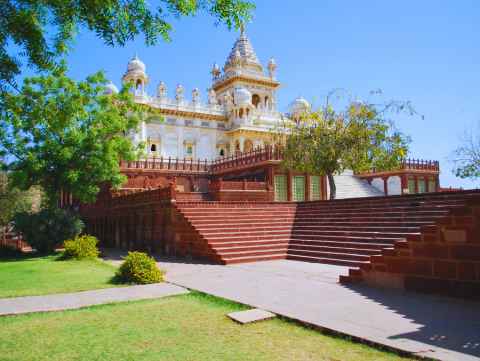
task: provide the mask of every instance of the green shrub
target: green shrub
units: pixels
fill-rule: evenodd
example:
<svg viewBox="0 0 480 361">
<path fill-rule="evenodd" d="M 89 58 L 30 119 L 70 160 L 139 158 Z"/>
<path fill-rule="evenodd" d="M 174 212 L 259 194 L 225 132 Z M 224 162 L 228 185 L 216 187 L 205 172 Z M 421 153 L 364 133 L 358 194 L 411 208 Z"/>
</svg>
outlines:
<svg viewBox="0 0 480 361">
<path fill-rule="evenodd" d="M 23 235 L 24 240 L 40 253 L 49 253 L 54 251 L 56 247 L 62 245 L 65 240 L 74 238 L 80 234 L 84 226 L 79 217 L 66 210 L 60 209 L 52 209 L 48 208 L 32 214 L 24 212 L 17 214 L 14 218 L 14 231 Z"/>
<path fill-rule="evenodd" d="M 97 245 L 99 241 L 96 237 L 88 235 L 82 235 L 70 240 L 66 240 L 64 243 L 65 252 L 64 253 L 64 257 L 68 259 L 70 258 L 81 259 L 88 259 L 97 258 L 99 254 L 99 249 L 98 251 Z"/>
<path fill-rule="evenodd" d="M 116 274 L 116 277 L 119 281 L 127 283 L 146 284 L 162 282 L 163 280 L 163 272 L 158 268 L 154 259 L 143 252 L 129 252 Z"/>
</svg>

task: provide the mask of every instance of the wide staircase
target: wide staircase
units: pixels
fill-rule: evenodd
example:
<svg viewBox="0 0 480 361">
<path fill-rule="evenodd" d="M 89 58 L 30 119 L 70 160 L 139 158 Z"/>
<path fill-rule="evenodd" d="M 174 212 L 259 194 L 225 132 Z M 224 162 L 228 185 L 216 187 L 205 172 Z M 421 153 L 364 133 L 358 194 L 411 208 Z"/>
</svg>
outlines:
<svg viewBox="0 0 480 361">
<path fill-rule="evenodd" d="M 210 249 L 215 256 L 212 260 L 226 264 L 278 259 L 286 258 L 292 227 L 295 217 L 296 204 L 290 203 L 279 203 L 207 202 L 195 203 L 186 202 L 177 204 L 177 208 L 194 229 L 198 232 L 198 242 L 207 242 Z"/>
<path fill-rule="evenodd" d="M 441 193 L 417 195 L 350 199 L 299 203 L 265 203 L 181 202 L 177 203 L 177 209 L 198 234 L 197 242 L 206 242 L 216 261 L 226 264 L 285 258 L 296 260 L 359 267 L 369 263 L 371 256 L 380 255 L 383 249 L 392 247 L 397 242 L 414 237 L 419 237 L 422 231 L 431 227 L 449 215 L 455 208 L 464 208 L 467 201 L 480 192 L 467 192 Z"/>
<path fill-rule="evenodd" d="M 334 176 L 336 187 L 336 198 L 339 199 L 353 198 L 370 197 L 375 197 L 384 196 L 384 192 L 379 190 L 372 185 L 370 185 L 367 181 L 362 179 L 355 176 L 352 171 L 348 170 L 341 174 Z"/>
</svg>

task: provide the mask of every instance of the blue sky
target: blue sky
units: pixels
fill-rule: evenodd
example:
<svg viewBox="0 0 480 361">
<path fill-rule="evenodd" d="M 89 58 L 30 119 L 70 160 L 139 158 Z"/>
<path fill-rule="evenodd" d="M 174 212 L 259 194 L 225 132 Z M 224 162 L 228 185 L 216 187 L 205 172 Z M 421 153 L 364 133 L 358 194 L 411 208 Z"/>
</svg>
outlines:
<svg viewBox="0 0 480 361">
<path fill-rule="evenodd" d="M 300 95 L 317 104 L 334 88 L 344 88 L 360 98 L 366 98 L 370 90 L 381 89 L 387 99 L 410 100 L 424 117 L 398 117 L 397 126 L 412 137 L 411 156 L 420 158 L 440 160 L 442 169 L 441 186 L 475 187 L 480 184 L 455 178 L 451 171 L 452 166 L 448 159 L 464 131 L 476 127 L 480 120 L 480 4 L 473 0 L 406 0 L 398 1 L 314 0 L 294 1 L 258 0 L 253 22 L 247 26 L 247 33 L 263 65 L 272 55 L 278 63 L 277 77 L 284 84 L 278 93 L 280 109 L 284 111 L 296 96 Z M 153 95 L 160 79 L 166 83 L 171 97 L 177 83 L 183 84 L 188 95 L 194 87 L 199 87 L 204 98 L 211 81 L 210 70 L 213 63 L 217 62 L 222 66 L 238 34 L 227 30 L 225 26 L 215 26 L 212 18 L 203 15 L 173 22 L 172 42 L 146 48 L 141 37 L 124 48 L 112 48 L 105 45 L 91 33 L 81 32 L 69 57 L 70 75 L 79 79 L 99 69 L 104 69 L 117 86 L 129 60 L 136 52 L 145 63 L 151 80 L 148 90 Z"/>
</svg>

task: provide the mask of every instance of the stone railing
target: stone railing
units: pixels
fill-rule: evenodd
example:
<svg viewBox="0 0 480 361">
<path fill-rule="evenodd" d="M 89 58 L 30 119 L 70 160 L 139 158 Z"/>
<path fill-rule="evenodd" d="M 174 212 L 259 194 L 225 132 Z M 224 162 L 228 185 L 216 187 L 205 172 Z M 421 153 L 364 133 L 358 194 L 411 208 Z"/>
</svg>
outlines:
<svg viewBox="0 0 480 361">
<path fill-rule="evenodd" d="M 214 174 L 220 171 L 253 165 L 267 161 L 279 161 L 283 159 L 283 151 L 278 147 L 267 146 L 263 148 L 259 148 L 246 152 L 238 152 L 232 155 L 218 158 L 212 161 L 204 160 L 183 159 L 167 157 L 149 158 L 144 160 L 134 161 L 121 161 L 120 166 L 122 170 L 158 170 L 181 171 L 203 173 L 209 173 Z"/>
<path fill-rule="evenodd" d="M 197 159 L 197 160 L 183 158 L 183 159 L 167 157 L 169 158 L 160 157 L 158 158 L 149 158 L 144 160 L 134 161 L 121 161 L 120 164 L 121 169 L 126 170 L 133 169 L 156 170 L 188 171 L 193 172 L 202 172 L 207 173 L 210 169 L 211 162 L 204 160 Z"/>
<path fill-rule="evenodd" d="M 258 148 L 248 152 L 239 152 L 230 156 L 223 157 L 219 158 L 212 162 L 210 169 L 212 173 L 214 173 L 225 170 L 250 166 L 268 161 L 279 161 L 283 159 L 283 151 L 278 147 L 274 147 L 268 146 L 263 148 Z"/>
<path fill-rule="evenodd" d="M 400 163 L 399 167 L 393 170 L 388 171 L 400 171 L 417 170 L 428 171 L 436 173 L 440 171 L 439 161 L 428 160 L 412 159 L 405 159 Z M 371 174 L 386 172 L 385 170 L 373 168 L 373 169 L 369 171 L 361 172 L 360 175 L 364 175 Z"/>
<path fill-rule="evenodd" d="M 180 100 L 173 99 L 167 98 L 153 97 L 149 97 L 149 101 L 155 105 L 161 108 L 176 110 L 181 110 L 191 112 L 196 112 L 213 114 L 218 115 L 224 115 L 225 111 L 224 107 L 218 104 L 203 103 L 200 101 L 189 101 L 184 99 Z"/>
</svg>

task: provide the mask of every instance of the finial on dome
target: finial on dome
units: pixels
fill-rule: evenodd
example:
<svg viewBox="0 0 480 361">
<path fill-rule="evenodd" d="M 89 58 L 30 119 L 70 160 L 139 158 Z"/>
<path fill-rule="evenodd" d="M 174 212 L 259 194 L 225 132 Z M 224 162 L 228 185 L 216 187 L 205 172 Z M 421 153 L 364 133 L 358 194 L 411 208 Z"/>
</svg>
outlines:
<svg viewBox="0 0 480 361">
<path fill-rule="evenodd" d="M 242 37 L 245 33 L 245 26 L 243 22 L 240 24 L 240 34 Z"/>
<path fill-rule="evenodd" d="M 221 71 L 219 65 L 216 63 L 214 63 L 212 67 L 211 73 L 213 80 L 217 80 L 220 76 L 221 75 Z"/>
<path fill-rule="evenodd" d="M 268 66 L 269 74 L 272 79 L 275 77 L 275 72 L 277 68 L 277 65 L 275 59 L 272 57 L 269 61 Z"/>
</svg>

